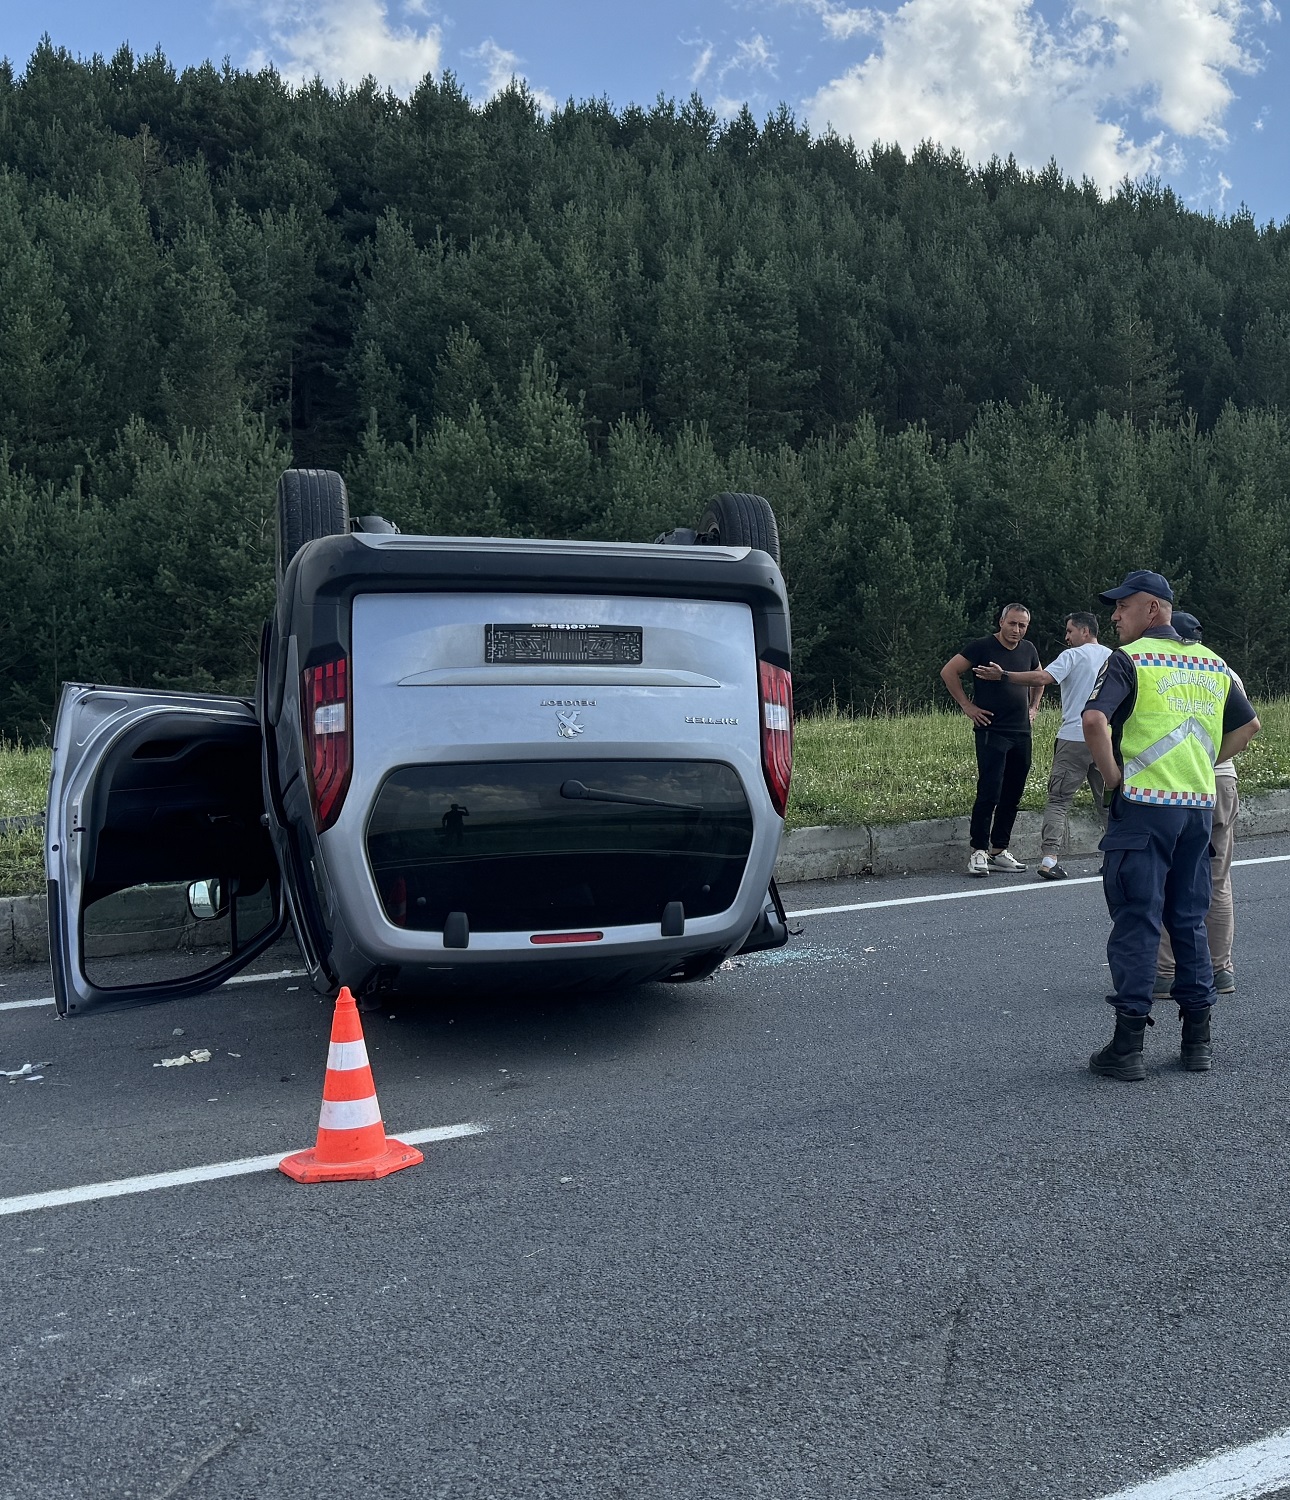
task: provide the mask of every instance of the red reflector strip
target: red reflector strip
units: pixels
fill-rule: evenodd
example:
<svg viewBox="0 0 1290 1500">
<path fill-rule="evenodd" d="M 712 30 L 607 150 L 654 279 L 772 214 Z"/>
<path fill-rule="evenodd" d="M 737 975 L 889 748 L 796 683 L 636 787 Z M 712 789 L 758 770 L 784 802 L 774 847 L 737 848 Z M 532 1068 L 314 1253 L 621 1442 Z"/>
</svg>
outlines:
<svg viewBox="0 0 1290 1500">
<path fill-rule="evenodd" d="M 589 931 L 587 932 L 568 932 L 535 934 L 530 937 L 530 943 L 540 945 L 602 941 L 604 935 L 601 931 Z"/>
</svg>

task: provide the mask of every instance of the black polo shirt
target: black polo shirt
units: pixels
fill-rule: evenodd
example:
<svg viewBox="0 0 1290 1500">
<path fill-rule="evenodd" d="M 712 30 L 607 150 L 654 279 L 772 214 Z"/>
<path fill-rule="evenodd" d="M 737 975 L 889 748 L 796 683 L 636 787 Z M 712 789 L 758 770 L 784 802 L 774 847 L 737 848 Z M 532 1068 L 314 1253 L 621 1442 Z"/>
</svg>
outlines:
<svg viewBox="0 0 1290 1500">
<path fill-rule="evenodd" d="M 1014 682 L 994 681 L 972 677 L 972 699 L 977 706 L 991 712 L 993 717 L 988 727 L 990 731 L 1029 736 L 1031 732 L 1029 712 L 1030 688 Z M 1015 648 L 1005 648 L 994 634 L 971 642 L 963 647 L 962 654 L 972 667 L 994 663 L 1007 672 L 1035 671 L 1042 665 L 1037 650 L 1033 643 L 1023 638 Z"/>
</svg>

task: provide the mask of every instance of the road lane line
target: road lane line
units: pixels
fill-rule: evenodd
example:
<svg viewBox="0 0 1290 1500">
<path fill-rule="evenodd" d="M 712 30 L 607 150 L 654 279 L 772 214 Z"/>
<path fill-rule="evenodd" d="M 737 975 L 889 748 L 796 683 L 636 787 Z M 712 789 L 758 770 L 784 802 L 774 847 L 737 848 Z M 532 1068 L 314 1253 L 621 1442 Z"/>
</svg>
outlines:
<svg viewBox="0 0 1290 1500">
<path fill-rule="evenodd" d="M 1107 1496 L 1102 1500 L 1254 1500 L 1290 1483 L 1290 1427 L 1249 1445 L 1225 1451 L 1188 1467 Z"/>
<path fill-rule="evenodd" d="M 861 911 L 889 907 L 946 901 L 1049 891 L 1101 882 L 1101 876 L 1090 876 L 1071 879 L 957 891 L 790 911 L 785 914 L 791 918 L 809 917 Z M 1266 864 L 1290 861 L 1290 855 L 1279 855 L 1232 860 L 1233 867 Z"/>
<path fill-rule="evenodd" d="M 176 1186 L 271 1170 L 290 1152 L 290 1148 L 272 1154 L 208 1165 L 0 1199 L 0 1216 L 151 1191 Z M 407 1144 L 444 1141 L 485 1133 L 488 1127 L 467 1121 L 459 1124 L 396 1132 L 397 1139 Z"/>
<path fill-rule="evenodd" d="M 790 911 L 785 914 L 790 918 L 809 917 L 935 902 L 1012 895 L 1023 893 L 1045 892 L 1058 887 L 1069 887 L 1093 883 L 1101 884 L 1101 876 L 1073 878 L 1060 882 L 957 891 L 912 897 L 895 898 L 859 903 Z"/>
<path fill-rule="evenodd" d="M 219 988 L 229 985 L 282 980 L 307 977 L 307 971 L 279 971 L 265 974 L 258 973 L 238 975 L 226 981 Z M 50 996 L 11 1002 L 0 1002 L 0 1011 L 55 1004 L 55 998 Z"/>
<path fill-rule="evenodd" d="M 1036 884 L 997 886 L 990 888 L 948 892 L 926 895 L 789 911 L 785 914 L 791 918 L 810 917 L 861 911 L 888 907 L 1046 891 L 1100 882 L 1100 875 Z M 240 975 L 225 981 L 225 985 L 265 982 L 306 977 L 306 971 L 279 971 L 274 973 Z M 1232 860 L 1232 868 L 1290 861 L 1290 854 Z M 54 1004 L 54 996 L 0 1003 L 0 1011 Z"/>
</svg>

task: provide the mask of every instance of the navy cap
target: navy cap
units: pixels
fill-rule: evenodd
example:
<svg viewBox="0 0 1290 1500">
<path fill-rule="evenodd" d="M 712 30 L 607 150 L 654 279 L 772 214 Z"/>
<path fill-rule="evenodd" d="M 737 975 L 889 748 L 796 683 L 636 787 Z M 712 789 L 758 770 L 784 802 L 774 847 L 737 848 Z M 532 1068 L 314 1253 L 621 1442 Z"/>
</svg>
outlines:
<svg viewBox="0 0 1290 1500">
<path fill-rule="evenodd" d="M 1194 615 L 1184 611 L 1175 610 L 1172 615 L 1171 622 L 1172 626 L 1184 642 L 1195 642 L 1200 641 L 1202 634 L 1201 622 Z"/>
<path fill-rule="evenodd" d="M 1140 592 L 1148 593 L 1167 602 L 1173 602 L 1173 592 L 1169 584 L 1163 576 L 1154 572 L 1138 569 L 1127 574 L 1122 584 L 1099 595 L 1100 600 L 1109 605 Z"/>
</svg>

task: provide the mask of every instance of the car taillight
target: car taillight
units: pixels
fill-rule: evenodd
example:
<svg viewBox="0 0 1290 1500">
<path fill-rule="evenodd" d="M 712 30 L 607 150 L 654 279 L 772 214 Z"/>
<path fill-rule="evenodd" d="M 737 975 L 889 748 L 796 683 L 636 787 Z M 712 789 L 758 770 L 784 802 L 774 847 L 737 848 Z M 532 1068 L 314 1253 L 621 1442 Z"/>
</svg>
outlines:
<svg viewBox="0 0 1290 1500">
<path fill-rule="evenodd" d="M 759 667 L 762 725 L 762 749 L 764 773 L 773 804 L 781 818 L 785 814 L 792 772 L 793 716 L 791 675 L 789 671 L 762 660 Z"/>
<path fill-rule="evenodd" d="M 333 825 L 339 815 L 351 777 L 352 745 L 347 657 L 341 656 L 334 660 L 306 668 L 303 673 L 306 743 L 309 754 L 316 828 L 320 833 Z"/>
</svg>

